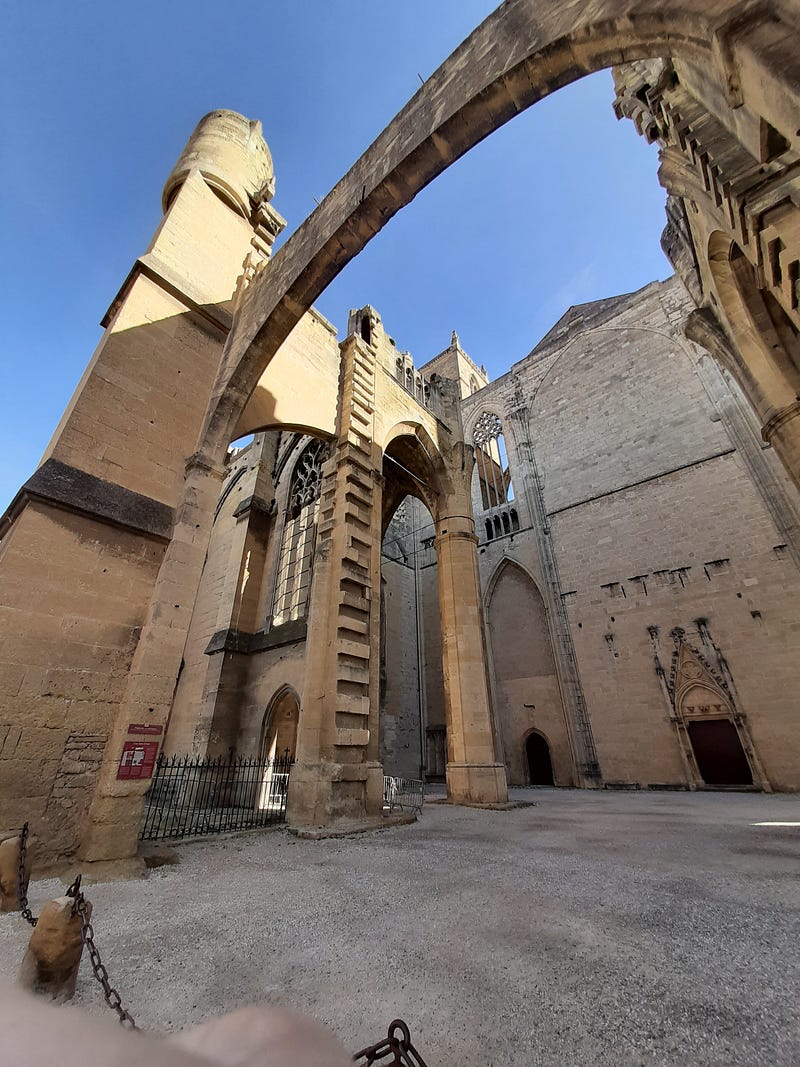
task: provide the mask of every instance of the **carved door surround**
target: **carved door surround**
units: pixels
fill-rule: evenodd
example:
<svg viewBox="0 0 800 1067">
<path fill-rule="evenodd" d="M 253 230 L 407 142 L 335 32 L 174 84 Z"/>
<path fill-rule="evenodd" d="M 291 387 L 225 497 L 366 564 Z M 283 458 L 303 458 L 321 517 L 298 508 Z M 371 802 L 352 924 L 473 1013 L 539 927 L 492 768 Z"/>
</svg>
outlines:
<svg viewBox="0 0 800 1067">
<path fill-rule="evenodd" d="M 771 788 L 754 747 L 745 715 L 738 707 L 734 692 L 722 669 L 724 661 L 711 641 L 719 659 L 719 666 L 713 666 L 700 650 L 689 643 L 684 629 L 676 628 L 671 633 L 674 643 L 670 673 L 666 676 L 656 656 L 657 666 L 669 704 L 670 718 L 675 728 L 690 791 L 709 788 L 700 770 L 690 736 L 689 728 L 691 724 L 718 721 L 730 722 L 734 727 L 752 776 L 752 786 L 742 785 L 742 788 L 754 788 L 771 793 Z M 701 638 L 710 643 L 710 636 L 704 623 L 700 631 Z"/>
</svg>

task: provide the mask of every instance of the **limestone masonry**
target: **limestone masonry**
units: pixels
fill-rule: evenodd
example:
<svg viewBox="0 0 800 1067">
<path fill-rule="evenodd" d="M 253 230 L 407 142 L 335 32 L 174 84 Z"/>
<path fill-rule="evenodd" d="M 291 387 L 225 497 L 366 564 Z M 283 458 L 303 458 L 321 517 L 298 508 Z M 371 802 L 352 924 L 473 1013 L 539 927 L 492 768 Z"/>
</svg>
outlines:
<svg viewBox="0 0 800 1067">
<path fill-rule="evenodd" d="M 0 519 L 0 837 L 29 821 L 45 860 L 119 861 L 135 855 L 148 777 L 118 777 L 125 743 L 148 738 L 152 752 L 292 756 L 287 818 L 297 828 L 352 826 L 380 816 L 385 774 L 445 781 L 453 803 L 504 806 L 508 785 L 790 791 L 800 789 L 800 338 L 800 61 L 797 4 L 686 1 L 680 14 L 654 15 L 641 0 L 555 5 L 509 0 L 456 50 L 273 258 L 273 244 L 286 223 L 272 205 L 276 174 L 259 122 L 221 110 L 202 118 L 165 183 L 162 222 L 103 319 L 105 334 L 39 466 Z M 473 144 L 546 93 L 590 71 L 614 64 L 616 112 L 661 149 L 659 177 L 668 194 L 663 244 L 676 275 L 632 293 L 570 308 L 531 352 L 494 382 L 463 349 L 456 333 L 434 358 L 403 351 L 373 306 L 350 310 L 344 338 L 312 305 L 329 281 L 414 194 Z"/>
</svg>

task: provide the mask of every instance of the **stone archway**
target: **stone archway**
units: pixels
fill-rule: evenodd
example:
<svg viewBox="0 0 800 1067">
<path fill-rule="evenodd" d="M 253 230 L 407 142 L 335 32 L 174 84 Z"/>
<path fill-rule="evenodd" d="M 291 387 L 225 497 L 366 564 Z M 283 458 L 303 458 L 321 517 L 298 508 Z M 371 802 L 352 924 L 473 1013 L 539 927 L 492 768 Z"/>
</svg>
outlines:
<svg viewBox="0 0 800 1067">
<path fill-rule="evenodd" d="M 484 598 L 495 716 L 510 784 L 521 786 L 529 782 L 530 765 L 528 760 L 527 739 L 533 734 L 549 737 L 548 758 L 557 769 L 557 776 L 563 784 L 574 780 L 575 773 L 564 704 L 562 698 L 546 607 L 538 587 L 527 571 L 515 560 L 506 557 L 497 567 L 488 583 Z"/>
<path fill-rule="evenodd" d="M 295 402 L 280 408 L 291 387 L 291 368 L 281 367 L 279 349 L 329 282 L 415 194 L 479 141 L 545 95 L 595 70 L 649 56 L 687 55 L 699 58 L 714 72 L 731 107 L 745 106 L 796 145 L 800 102 L 800 60 L 794 47 L 797 16 L 793 6 L 774 0 L 758 5 L 727 0 L 688 0 L 667 12 L 649 0 L 599 0 L 591 4 L 536 4 L 529 0 L 507 0 L 447 59 L 273 259 L 237 293 L 237 312 L 203 416 L 216 349 L 211 345 L 189 415 L 182 420 L 179 448 L 167 432 L 168 420 L 147 420 L 148 450 L 117 449 L 118 456 L 136 453 L 137 470 L 126 468 L 104 504 L 104 522 L 117 522 L 121 506 L 146 524 L 140 528 L 158 542 L 141 592 L 139 613 L 116 628 L 137 637 L 121 694 L 113 699 L 116 722 L 111 726 L 83 855 L 96 860 L 134 852 L 142 783 L 117 784 L 116 765 L 129 722 L 164 722 L 168 716 L 219 489 L 224 449 L 242 427 L 255 428 L 286 418 L 295 427 L 314 428 Z M 471 515 L 468 498 L 458 489 L 451 494 L 437 535 L 455 570 L 471 576 Z M 216 290 L 208 300 L 192 287 L 187 292 L 191 314 L 224 336 L 230 291 Z M 246 208 L 250 192 L 260 232 L 272 241 L 283 223 L 268 205 L 270 195 L 257 184 L 240 198 Z M 333 426 L 334 406 L 328 392 L 317 430 L 345 442 L 353 427 Z M 211 206 L 216 192 L 204 191 L 199 171 L 186 176 L 185 193 Z M 236 245 L 248 249 L 254 233 L 239 211 Z M 83 386 L 107 383 L 92 367 Z M 365 456 L 374 463 L 373 438 L 366 434 Z M 140 273 L 152 283 L 153 263 L 142 263 Z M 90 648 L 104 626 L 97 626 L 82 644 Z M 473 766 L 462 753 L 452 759 L 453 766 Z M 123 337 L 118 348 L 124 368 L 129 366 Z M 97 453 L 105 464 L 106 441 L 97 439 Z M 123 402 L 118 405 L 130 436 L 130 418 Z M 484 769 L 492 778 L 493 758 L 487 749 Z M 145 372 L 159 384 L 162 368 Z M 353 720 L 347 720 L 354 738 L 360 733 Z M 222 190 L 228 198 L 237 191 L 228 185 Z"/>
<path fill-rule="evenodd" d="M 291 328 L 338 273 L 420 190 L 478 142 L 544 96 L 588 74 L 613 65 L 661 55 L 692 55 L 714 67 L 737 105 L 745 101 L 794 143 L 800 109 L 800 61 L 791 47 L 792 33 L 787 26 L 777 35 L 769 26 L 767 10 L 748 11 L 746 43 L 740 33 L 742 5 L 728 0 L 686 0 L 678 10 L 655 10 L 644 0 L 600 0 L 592 5 L 534 4 L 527 0 L 507 0 L 475 30 L 429 79 L 272 260 L 271 266 L 256 278 L 238 316 L 214 390 L 201 450 L 210 455 L 230 441 L 242 408 Z M 776 2 L 773 17 L 781 24 L 789 15 Z"/>
<path fill-rule="evenodd" d="M 687 642 L 682 631 L 676 631 L 673 635 L 676 645 L 672 664 L 670 685 L 673 719 L 691 789 L 720 786 L 753 786 L 769 791 L 770 787 L 762 769 L 745 717 L 736 706 L 732 689 L 724 678 L 715 671 L 699 651 Z"/>
<path fill-rule="evenodd" d="M 530 785 L 535 786 L 551 786 L 555 784 L 550 748 L 546 737 L 537 731 L 531 731 L 525 739 L 525 753 Z"/>
<path fill-rule="evenodd" d="M 749 396 L 759 416 L 764 440 L 773 446 L 787 471 L 800 487 L 800 348 L 800 335 L 795 325 L 769 291 L 759 285 L 753 266 L 737 243 L 718 230 L 710 237 L 708 253 L 709 264 L 725 317 L 731 329 L 735 345 L 722 358 Z"/>
<path fill-rule="evenodd" d="M 417 779 L 426 778 L 429 765 L 428 739 L 431 722 L 444 728 L 444 697 L 441 680 L 441 631 L 438 606 L 438 569 L 433 545 L 434 535 L 433 517 L 421 497 L 409 492 L 394 510 L 383 535 L 381 553 L 380 743 L 381 761 L 386 774 Z M 386 481 L 384 501 L 396 495 L 391 491 L 393 478 L 385 458 Z M 445 769 L 442 761 L 441 777 Z"/>
<path fill-rule="evenodd" d="M 260 758 L 266 760 L 280 758 L 294 759 L 296 750 L 297 730 L 300 708 L 299 696 L 289 685 L 281 687 L 270 701 L 264 715 L 259 746 Z"/>
</svg>

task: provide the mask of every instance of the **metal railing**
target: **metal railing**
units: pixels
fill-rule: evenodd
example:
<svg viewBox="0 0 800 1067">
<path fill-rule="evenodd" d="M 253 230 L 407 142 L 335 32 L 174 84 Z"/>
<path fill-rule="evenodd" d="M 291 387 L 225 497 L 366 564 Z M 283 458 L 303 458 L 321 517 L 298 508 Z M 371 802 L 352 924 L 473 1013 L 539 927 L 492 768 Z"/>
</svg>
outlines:
<svg viewBox="0 0 800 1067">
<path fill-rule="evenodd" d="M 173 839 L 251 829 L 284 822 L 289 775 L 293 761 L 288 754 L 273 759 L 233 756 L 213 758 L 188 756 L 159 756 L 148 792 L 140 840 Z"/>
<path fill-rule="evenodd" d="M 420 780 L 401 777 L 384 775 L 383 782 L 383 805 L 390 813 L 396 811 L 415 813 L 421 813 L 424 801 L 424 783 Z"/>
</svg>

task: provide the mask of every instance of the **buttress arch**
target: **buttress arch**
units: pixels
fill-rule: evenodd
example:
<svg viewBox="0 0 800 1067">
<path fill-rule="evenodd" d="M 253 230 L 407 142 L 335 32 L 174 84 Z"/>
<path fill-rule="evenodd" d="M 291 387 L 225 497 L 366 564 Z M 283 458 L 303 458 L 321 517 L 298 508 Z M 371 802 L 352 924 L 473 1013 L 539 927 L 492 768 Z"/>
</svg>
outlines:
<svg viewBox="0 0 800 1067">
<path fill-rule="evenodd" d="M 375 669 L 363 644 L 375 644 L 376 626 L 370 606 L 379 574 L 375 516 L 381 514 L 380 447 L 375 429 L 375 390 L 386 386 L 376 369 L 371 327 L 330 353 L 321 414 L 313 418 L 303 396 L 290 397 L 292 361 L 276 355 L 326 286 L 384 225 L 424 187 L 475 144 L 544 96 L 596 70 L 649 57 L 688 57 L 700 61 L 729 107 L 726 119 L 736 136 L 735 108 L 761 117 L 796 150 L 800 109 L 800 58 L 794 46 L 800 14 L 796 0 L 684 0 L 666 10 L 658 0 L 597 0 L 565 3 L 506 0 L 439 68 L 275 256 L 236 289 L 233 323 L 220 358 L 219 339 L 227 329 L 231 279 L 254 232 L 239 212 L 219 223 L 232 235 L 224 273 L 211 271 L 205 296 L 191 276 L 176 312 L 169 273 L 159 277 L 151 254 L 140 259 L 133 282 L 158 289 L 165 320 L 190 315 L 212 336 L 199 362 L 190 346 L 173 363 L 191 370 L 192 404 L 181 404 L 180 439 L 168 437 L 172 393 L 184 389 L 157 367 L 164 418 L 146 421 L 140 404 L 119 405 L 118 420 L 126 429 L 138 423 L 143 444 L 132 473 L 122 467 L 99 515 L 109 523 L 131 513 L 154 542 L 135 617 L 137 639 L 118 695 L 86 831 L 76 846 L 87 860 L 133 855 L 143 785 L 116 781 L 116 766 L 128 723 L 167 721 L 224 470 L 225 448 L 239 433 L 280 423 L 334 438 L 335 461 L 327 468 L 321 527 L 331 553 L 319 562 L 314 580 L 319 619 L 339 619 L 310 635 L 315 656 L 302 697 L 294 796 L 309 787 L 303 819 L 314 822 L 380 805 L 380 767 L 376 761 L 372 712 Z M 443 643 L 454 664 L 450 694 L 459 731 L 449 738 L 448 788 L 463 802 L 504 801 L 506 782 L 491 737 L 473 520 L 469 492 L 473 453 L 464 440 L 455 406 L 448 397 L 451 437 L 440 449 L 447 475 L 437 522 L 437 545 L 445 578 L 442 595 L 451 628 Z M 171 326 L 132 321 L 122 295 L 112 310 L 116 360 L 126 367 L 126 345 L 135 336 L 172 346 Z M 76 461 L 78 481 L 107 476 L 106 438 L 97 441 L 95 472 L 85 471 L 80 432 L 73 426 L 72 444 L 56 455 L 49 491 L 64 494 L 63 467 Z M 258 225 L 269 247 L 282 222 L 270 207 L 264 166 L 250 195 Z M 176 191 L 190 211 L 211 211 L 219 198 L 190 167 Z M 104 392 L 105 379 L 90 367 L 86 378 Z M 86 634 L 86 648 L 98 644 L 98 627 Z M 117 457 L 132 465 L 130 447 L 117 449 Z M 341 560 L 347 560 L 356 577 L 343 577 Z M 42 493 L 41 479 L 27 490 Z"/>
<path fill-rule="evenodd" d="M 506 0 L 459 46 L 418 91 L 275 256 L 269 267 L 254 279 L 236 317 L 211 398 L 199 451 L 209 459 L 228 446 L 241 413 L 265 370 L 296 323 L 328 285 L 402 207 L 446 168 L 495 130 L 548 94 L 586 75 L 616 64 L 665 55 L 686 55 L 701 59 L 718 71 L 731 108 L 747 104 L 796 146 L 800 137 L 796 119 L 800 111 L 800 58 L 792 44 L 799 15 L 795 4 L 774 0 L 766 6 L 728 0 L 688 0 L 668 10 L 650 0 L 597 0 L 593 3 L 534 4 L 529 0 Z"/>
</svg>

